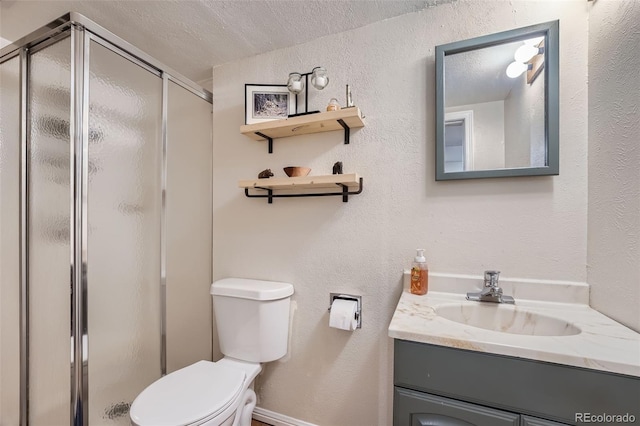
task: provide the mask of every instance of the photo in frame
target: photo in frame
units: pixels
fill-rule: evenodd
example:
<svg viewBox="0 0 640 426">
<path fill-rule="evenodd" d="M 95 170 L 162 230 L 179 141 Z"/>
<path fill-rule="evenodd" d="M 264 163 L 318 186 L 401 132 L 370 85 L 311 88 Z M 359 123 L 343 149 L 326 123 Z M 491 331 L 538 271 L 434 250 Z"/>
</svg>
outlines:
<svg viewBox="0 0 640 426">
<path fill-rule="evenodd" d="M 296 99 L 295 95 L 289 92 L 286 85 L 264 84 L 245 84 L 245 124 L 251 124 L 281 119 L 286 119 L 288 115 L 296 113 Z"/>
</svg>

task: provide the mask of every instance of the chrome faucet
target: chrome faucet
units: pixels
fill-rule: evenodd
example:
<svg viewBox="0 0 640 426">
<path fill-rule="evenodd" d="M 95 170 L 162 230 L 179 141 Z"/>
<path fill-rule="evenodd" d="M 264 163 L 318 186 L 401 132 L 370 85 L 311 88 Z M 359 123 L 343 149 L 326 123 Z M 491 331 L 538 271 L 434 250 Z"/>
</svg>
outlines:
<svg viewBox="0 0 640 426">
<path fill-rule="evenodd" d="M 466 295 L 467 300 L 484 302 L 503 303 L 514 304 L 515 302 L 513 297 L 503 295 L 503 290 L 499 287 L 498 283 L 500 271 L 492 270 L 487 270 L 484 274 L 484 287 L 481 292 L 470 292 Z"/>
</svg>

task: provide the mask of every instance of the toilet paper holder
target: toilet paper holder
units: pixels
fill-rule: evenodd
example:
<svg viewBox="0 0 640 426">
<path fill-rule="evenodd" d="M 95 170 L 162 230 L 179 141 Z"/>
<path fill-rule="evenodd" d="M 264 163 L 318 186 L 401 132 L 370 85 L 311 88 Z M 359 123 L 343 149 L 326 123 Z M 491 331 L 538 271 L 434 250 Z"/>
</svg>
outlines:
<svg viewBox="0 0 640 426">
<path fill-rule="evenodd" d="M 331 311 L 331 306 L 335 299 L 351 300 L 357 302 L 357 309 L 355 314 L 355 318 L 357 322 L 357 328 L 361 328 L 361 320 L 362 314 L 361 316 L 362 304 L 362 296 L 351 295 L 340 293 L 330 293 L 330 302 L 329 306 L 328 311 Z"/>
</svg>

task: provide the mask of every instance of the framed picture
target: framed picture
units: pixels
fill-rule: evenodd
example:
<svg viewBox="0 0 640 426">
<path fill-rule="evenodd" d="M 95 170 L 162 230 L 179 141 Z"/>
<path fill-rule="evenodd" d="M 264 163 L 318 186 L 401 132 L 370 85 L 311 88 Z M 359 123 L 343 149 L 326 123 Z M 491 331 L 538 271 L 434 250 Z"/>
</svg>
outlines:
<svg viewBox="0 0 640 426">
<path fill-rule="evenodd" d="M 254 84 L 245 84 L 245 124 L 251 124 L 280 119 L 286 119 L 288 115 L 296 113 L 296 99 L 295 95 L 289 92 L 286 85 L 274 85 L 264 84 L 260 85 Z"/>
</svg>

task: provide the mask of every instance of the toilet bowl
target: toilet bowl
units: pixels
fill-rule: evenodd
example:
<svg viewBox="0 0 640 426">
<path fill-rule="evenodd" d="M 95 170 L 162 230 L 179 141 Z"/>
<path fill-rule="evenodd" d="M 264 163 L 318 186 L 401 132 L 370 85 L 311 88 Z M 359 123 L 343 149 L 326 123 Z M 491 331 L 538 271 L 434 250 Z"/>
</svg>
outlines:
<svg viewBox="0 0 640 426">
<path fill-rule="evenodd" d="M 177 426 L 178 425 L 209 426 L 250 425 L 251 413 L 255 405 L 255 394 L 251 388 L 253 380 L 261 370 L 260 365 L 222 358 L 219 362 L 200 361 L 163 377 L 146 388 L 135 400 L 130 409 L 130 417 L 133 425 Z M 248 409 L 250 410 L 248 420 L 243 422 L 243 413 Z"/>
<path fill-rule="evenodd" d="M 293 293 L 293 285 L 286 283 L 235 278 L 228 278 L 212 283 L 211 290 L 221 350 L 225 357 L 216 362 L 202 360 L 164 376 L 144 389 L 134 401 L 129 412 L 132 425 L 140 426 L 250 426 L 252 413 L 256 403 L 256 396 L 253 390 L 253 381 L 262 369 L 261 364 L 281 358 L 287 352 L 290 298 Z"/>
</svg>

